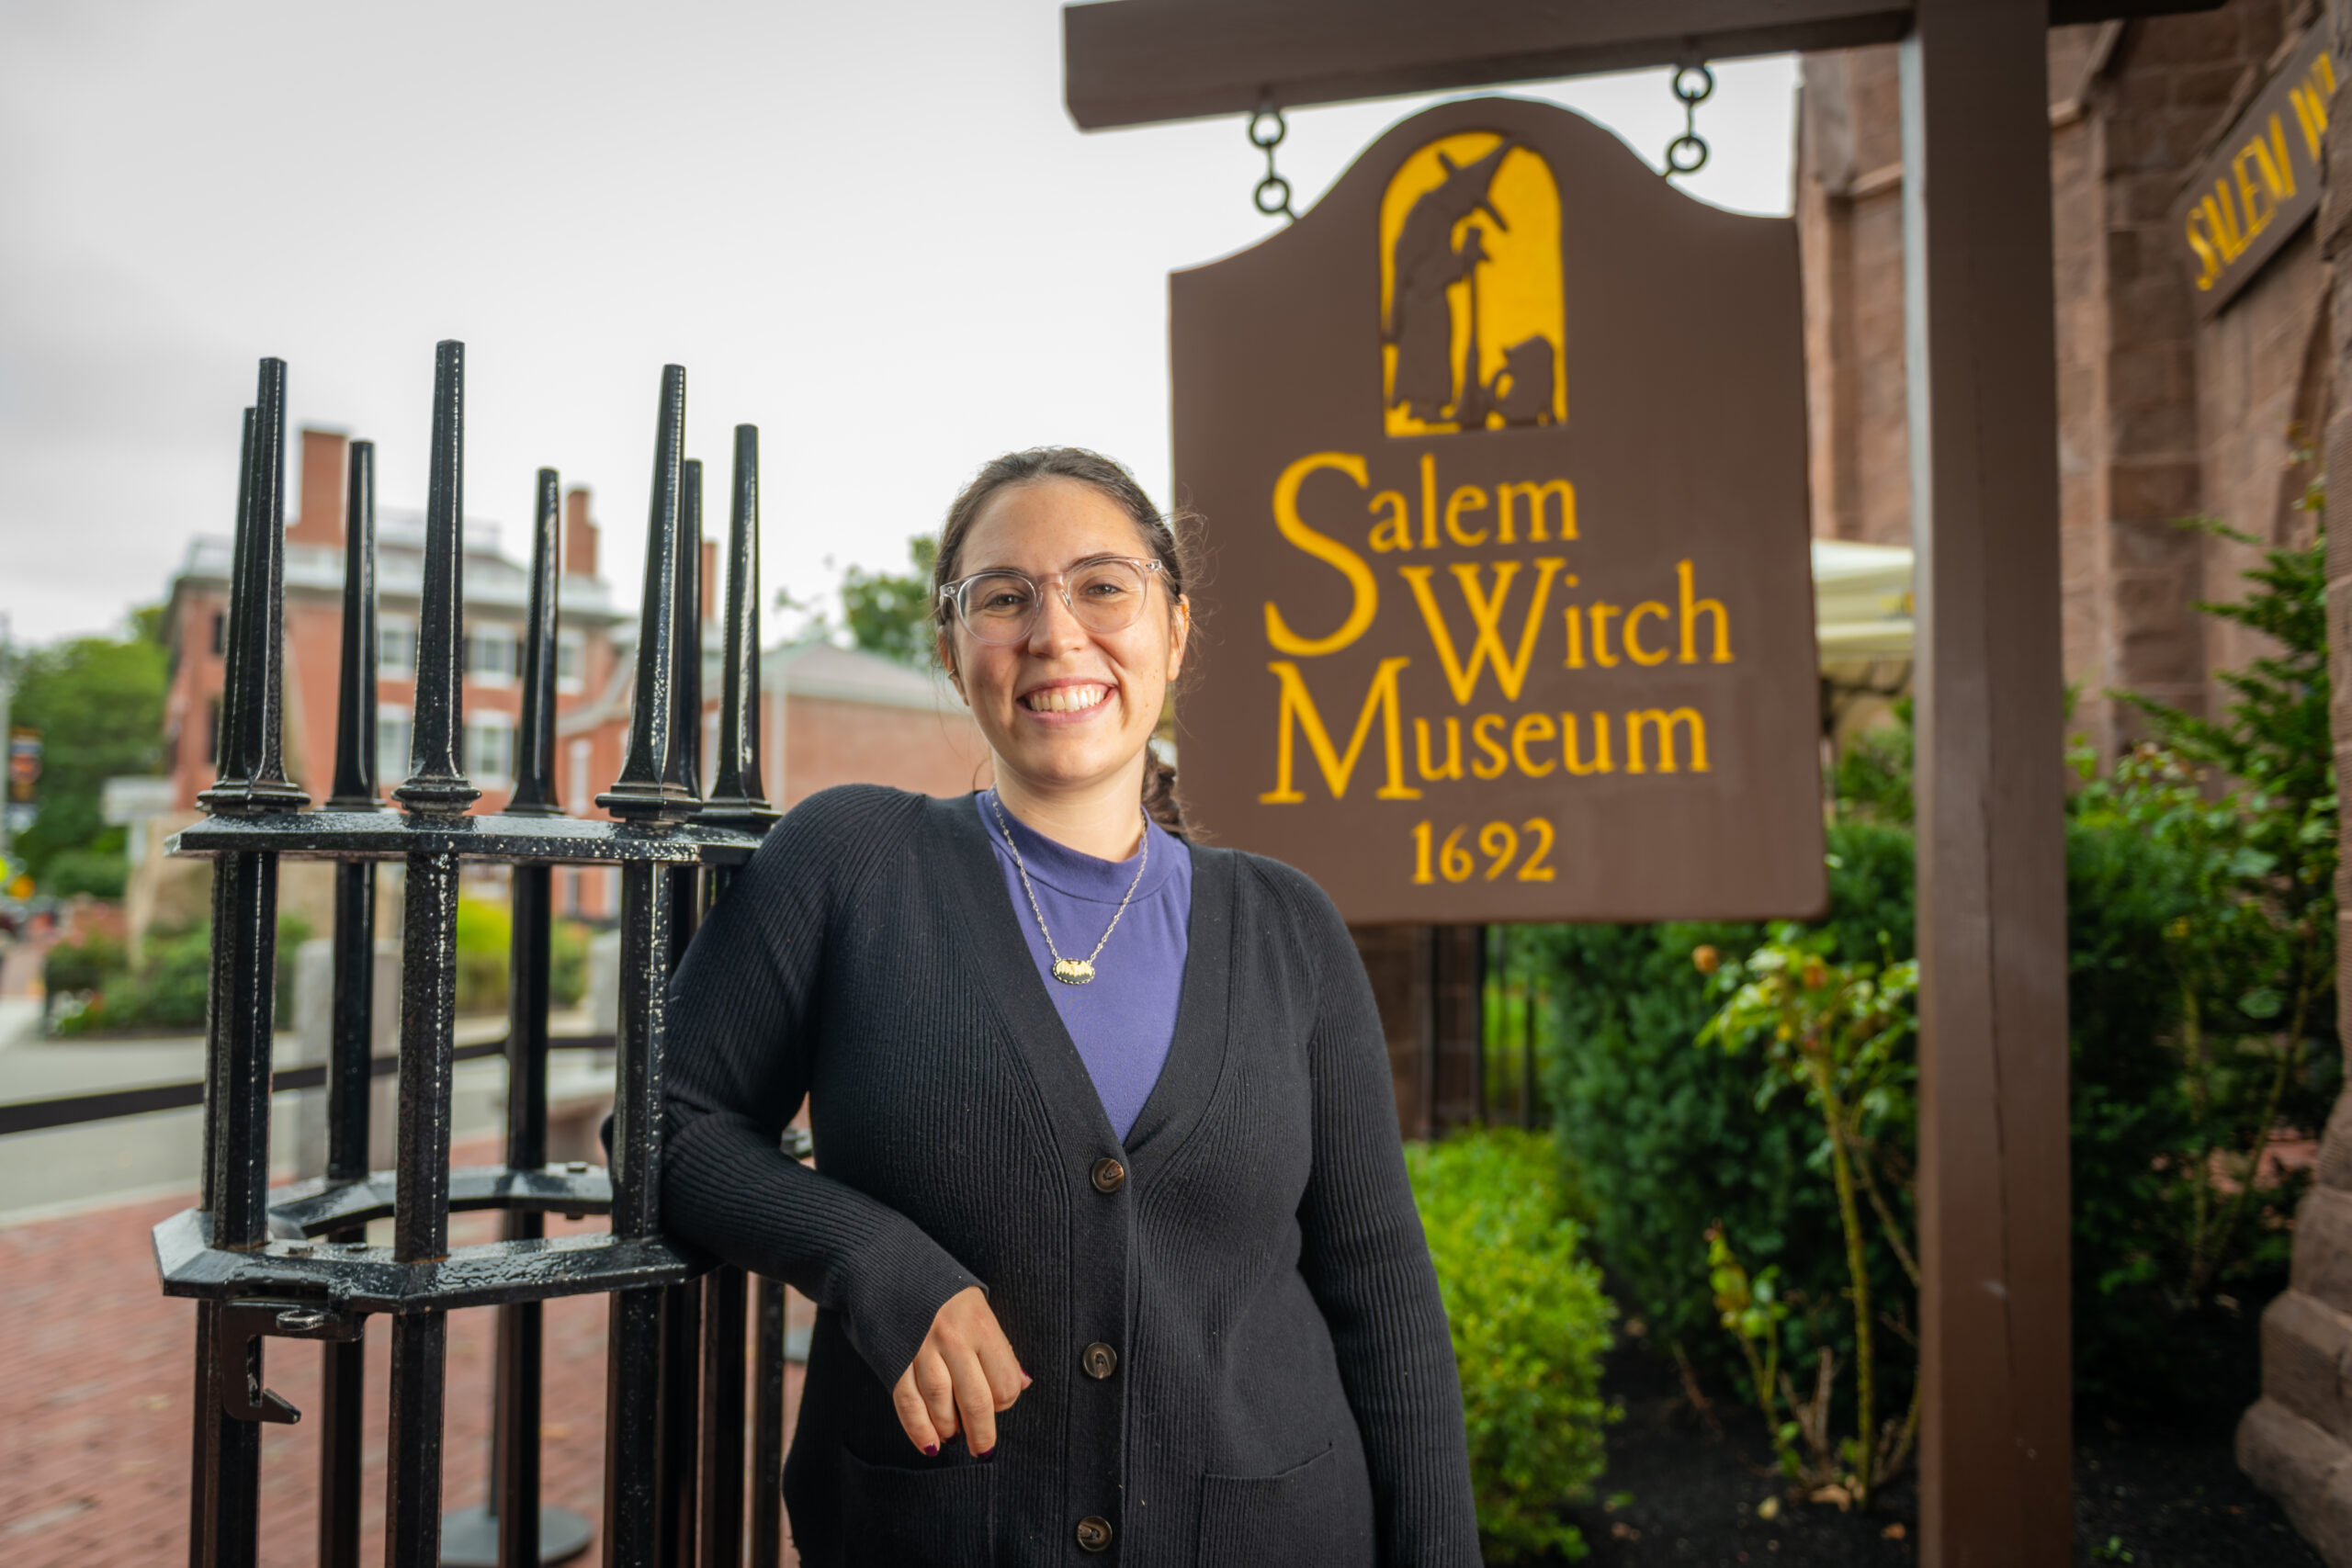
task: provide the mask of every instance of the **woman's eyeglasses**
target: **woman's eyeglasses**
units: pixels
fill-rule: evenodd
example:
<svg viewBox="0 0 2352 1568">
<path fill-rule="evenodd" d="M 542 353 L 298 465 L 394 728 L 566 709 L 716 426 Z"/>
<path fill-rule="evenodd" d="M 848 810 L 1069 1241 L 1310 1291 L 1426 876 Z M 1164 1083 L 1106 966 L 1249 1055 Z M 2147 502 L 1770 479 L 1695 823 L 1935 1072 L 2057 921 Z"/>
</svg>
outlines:
<svg viewBox="0 0 2352 1568">
<path fill-rule="evenodd" d="M 957 619 L 974 638 L 991 645 L 1012 645 L 1025 640 L 1034 633 L 1049 585 L 1056 590 L 1078 624 L 1091 633 L 1111 634 L 1132 626 L 1141 615 L 1153 576 L 1164 568 L 1160 560 L 1100 556 L 1039 580 L 1009 569 L 983 572 L 941 586 L 940 600 L 953 605 Z"/>
</svg>

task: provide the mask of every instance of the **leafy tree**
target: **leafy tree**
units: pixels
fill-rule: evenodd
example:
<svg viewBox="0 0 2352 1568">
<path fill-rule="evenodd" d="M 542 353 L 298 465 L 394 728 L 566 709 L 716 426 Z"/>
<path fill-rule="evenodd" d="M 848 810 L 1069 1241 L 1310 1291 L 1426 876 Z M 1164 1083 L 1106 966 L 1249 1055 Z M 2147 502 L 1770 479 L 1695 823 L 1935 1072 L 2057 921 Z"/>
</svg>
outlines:
<svg viewBox="0 0 2352 1568">
<path fill-rule="evenodd" d="M 27 658 L 12 706 L 11 724 L 40 730 L 43 749 L 40 814 L 15 844 L 36 881 L 51 893 L 89 892 L 119 896 L 125 873 L 123 829 L 105 824 L 101 809 L 102 784 L 109 777 L 152 773 L 160 761 L 168 657 L 151 637 L 135 636 L 126 638 L 82 637 L 36 650 Z"/>
<path fill-rule="evenodd" d="M 854 565 L 845 571 L 841 592 L 845 626 L 853 646 L 915 665 L 926 663 L 933 654 L 932 577 L 936 558 L 937 540 L 932 536 L 918 536 L 910 541 L 910 572 L 871 571 Z"/>
</svg>

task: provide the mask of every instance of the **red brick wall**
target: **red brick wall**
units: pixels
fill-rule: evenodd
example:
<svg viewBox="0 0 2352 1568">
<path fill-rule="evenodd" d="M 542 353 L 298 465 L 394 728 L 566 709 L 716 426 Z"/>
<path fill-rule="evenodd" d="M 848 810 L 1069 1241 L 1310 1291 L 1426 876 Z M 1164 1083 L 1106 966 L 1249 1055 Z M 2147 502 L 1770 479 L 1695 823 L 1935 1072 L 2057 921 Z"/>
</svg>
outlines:
<svg viewBox="0 0 2352 1568">
<path fill-rule="evenodd" d="M 989 783 L 986 750 L 975 723 L 959 708 L 939 713 L 912 708 L 878 706 L 794 694 L 785 700 L 780 791 L 773 728 L 766 755 L 773 798 L 786 807 L 824 788 L 845 783 L 879 783 L 933 795 L 959 795 Z"/>
</svg>

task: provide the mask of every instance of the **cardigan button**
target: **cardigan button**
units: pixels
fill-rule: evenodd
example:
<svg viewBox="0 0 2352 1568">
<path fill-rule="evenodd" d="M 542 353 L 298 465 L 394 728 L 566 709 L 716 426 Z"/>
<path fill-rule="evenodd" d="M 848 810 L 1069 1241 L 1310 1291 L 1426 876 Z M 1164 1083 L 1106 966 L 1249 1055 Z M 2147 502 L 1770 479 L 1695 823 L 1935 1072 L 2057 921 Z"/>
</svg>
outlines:
<svg viewBox="0 0 2352 1568">
<path fill-rule="evenodd" d="M 1118 1359 L 1115 1350 L 1106 1343 L 1098 1341 L 1086 1347 L 1081 1353 L 1081 1367 L 1088 1376 L 1098 1381 L 1108 1379 L 1116 1369 Z"/>
<path fill-rule="evenodd" d="M 1119 1160 L 1107 1156 L 1095 1161 L 1091 1169 L 1091 1184 L 1100 1191 L 1107 1194 L 1120 1190 L 1126 1179 L 1126 1169 Z"/>
<path fill-rule="evenodd" d="M 1106 1549 L 1111 1542 L 1113 1531 L 1108 1520 L 1099 1516 L 1088 1516 L 1079 1522 L 1076 1529 L 1076 1537 L 1079 1546 L 1090 1552 L 1099 1552 Z"/>
</svg>

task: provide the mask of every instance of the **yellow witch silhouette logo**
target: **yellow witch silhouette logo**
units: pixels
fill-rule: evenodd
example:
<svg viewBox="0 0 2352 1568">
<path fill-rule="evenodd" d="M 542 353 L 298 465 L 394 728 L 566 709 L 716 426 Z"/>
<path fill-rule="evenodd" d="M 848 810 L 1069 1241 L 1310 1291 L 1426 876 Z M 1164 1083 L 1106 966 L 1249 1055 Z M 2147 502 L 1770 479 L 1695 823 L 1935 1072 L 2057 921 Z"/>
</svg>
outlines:
<svg viewBox="0 0 2352 1568">
<path fill-rule="evenodd" d="M 1385 425 L 1393 437 L 1561 423 L 1566 414 L 1559 192 L 1552 172 L 1541 155 L 1498 133 L 1468 131 L 1440 138 L 1406 157 L 1388 184 L 1380 212 Z"/>
</svg>

